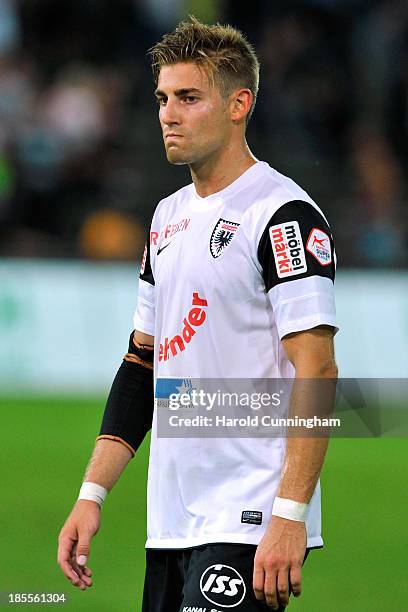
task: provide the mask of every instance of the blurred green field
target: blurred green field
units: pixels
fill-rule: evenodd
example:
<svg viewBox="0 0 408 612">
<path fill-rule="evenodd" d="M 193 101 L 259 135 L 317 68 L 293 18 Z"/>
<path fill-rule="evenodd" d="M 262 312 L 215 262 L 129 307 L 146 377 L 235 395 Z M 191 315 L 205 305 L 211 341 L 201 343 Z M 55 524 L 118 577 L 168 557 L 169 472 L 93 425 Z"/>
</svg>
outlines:
<svg viewBox="0 0 408 612">
<path fill-rule="evenodd" d="M 103 399 L 48 398 L 0 399 L 2 430 L 0 448 L 2 487 L 0 506 L 0 533 L 2 548 L 0 563 L 0 591 L 31 592 L 67 592 L 70 601 L 60 609 L 93 612 L 139 612 L 144 575 L 145 495 L 148 448 L 147 443 L 130 465 L 104 506 L 101 529 L 93 544 L 90 565 L 94 572 L 94 587 L 86 592 L 77 591 L 62 575 L 56 563 L 57 537 L 65 518 L 76 498 L 103 409 Z M 323 509 L 325 548 L 310 555 L 304 570 L 304 595 L 290 604 L 292 612 L 330 612 L 401 611 L 408 608 L 407 554 L 408 534 L 408 499 L 407 484 L 408 440 L 388 439 L 332 440 L 323 475 Z M 55 606 L 37 605 L 35 609 L 48 609 Z M 14 609 L 28 608 L 15 605 Z"/>
</svg>

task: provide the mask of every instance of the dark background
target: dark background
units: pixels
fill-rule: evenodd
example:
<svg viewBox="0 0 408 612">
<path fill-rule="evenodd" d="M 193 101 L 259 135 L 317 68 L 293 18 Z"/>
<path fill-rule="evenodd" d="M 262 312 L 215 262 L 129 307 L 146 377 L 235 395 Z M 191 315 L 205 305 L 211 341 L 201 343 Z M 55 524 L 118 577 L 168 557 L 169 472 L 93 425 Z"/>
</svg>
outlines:
<svg viewBox="0 0 408 612">
<path fill-rule="evenodd" d="M 254 154 L 300 183 L 326 212 L 336 237 L 340 266 L 407 268 L 408 260 L 407 184 L 403 171 L 407 162 L 408 100 L 408 2 L 397 0 L 313 0 L 293 1 L 252 0 L 243 4 L 229 0 L 185 1 L 167 0 L 0 0 L 0 256 L 132 260 L 139 258 L 152 212 L 160 199 L 190 181 L 187 167 L 171 167 L 165 159 L 146 50 L 190 12 L 207 22 L 228 22 L 241 29 L 255 46 L 261 62 L 261 86 L 257 106 L 248 130 L 248 142 Z"/>
</svg>

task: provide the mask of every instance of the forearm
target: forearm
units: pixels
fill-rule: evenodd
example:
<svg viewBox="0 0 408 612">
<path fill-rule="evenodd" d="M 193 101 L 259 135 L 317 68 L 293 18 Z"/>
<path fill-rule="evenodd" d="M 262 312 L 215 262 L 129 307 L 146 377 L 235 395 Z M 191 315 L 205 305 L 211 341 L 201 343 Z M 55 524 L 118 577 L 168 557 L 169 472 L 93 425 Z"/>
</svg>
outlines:
<svg viewBox="0 0 408 612">
<path fill-rule="evenodd" d="M 298 427 L 288 432 L 285 458 L 278 493 L 279 497 L 305 503 L 309 503 L 314 491 L 323 465 L 329 441 L 330 428 L 323 428 L 309 429 L 305 427 Z M 313 364 L 309 364 L 308 367 L 297 369 L 290 400 L 289 417 L 297 416 L 309 419 L 315 417 L 327 417 L 332 414 L 334 405 L 337 370 L 334 364 L 324 368 L 313 368 Z"/>
<path fill-rule="evenodd" d="M 103 439 L 97 441 L 91 458 L 85 472 L 84 482 L 92 482 L 100 485 L 110 491 L 119 478 L 132 457 L 132 454 L 129 449 L 113 440 Z"/>
<path fill-rule="evenodd" d="M 292 438 L 288 439 L 285 460 L 278 492 L 278 497 L 292 500 L 303 503 L 309 503 L 314 491 L 323 465 L 326 452 L 328 445 L 328 438 L 305 438 Z"/>
</svg>

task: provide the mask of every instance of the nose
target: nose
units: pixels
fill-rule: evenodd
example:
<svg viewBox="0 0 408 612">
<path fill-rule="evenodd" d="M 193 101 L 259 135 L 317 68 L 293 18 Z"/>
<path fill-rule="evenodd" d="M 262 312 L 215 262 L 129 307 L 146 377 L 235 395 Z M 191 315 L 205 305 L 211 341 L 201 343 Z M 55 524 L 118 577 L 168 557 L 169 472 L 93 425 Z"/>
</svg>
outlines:
<svg viewBox="0 0 408 612">
<path fill-rule="evenodd" d="M 161 106 L 159 115 L 161 123 L 167 126 L 176 125 L 180 125 L 180 118 L 179 114 L 177 110 L 177 100 L 172 100 L 168 98 L 165 105 Z"/>
</svg>

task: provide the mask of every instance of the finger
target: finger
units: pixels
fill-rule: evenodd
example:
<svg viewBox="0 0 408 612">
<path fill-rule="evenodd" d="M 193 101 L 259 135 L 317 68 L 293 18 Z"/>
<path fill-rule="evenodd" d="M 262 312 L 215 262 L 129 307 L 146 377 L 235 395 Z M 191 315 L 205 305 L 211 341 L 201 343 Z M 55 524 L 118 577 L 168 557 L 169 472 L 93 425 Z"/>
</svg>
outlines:
<svg viewBox="0 0 408 612">
<path fill-rule="evenodd" d="M 78 565 L 77 560 L 75 555 L 72 555 L 71 558 L 71 565 L 78 575 L 78 576 L 82 578 L 82 574 L 83 576 L 84 574 L 85 567 L 83 566 Z"/>
<path fill-rule="evenodd" d="M 72 585 L 82 590 L 84 590 L 88 587 L 87 586 L 83 581 L 79 575 L 74 572 L 74 577 L 70 578 L 68 578 L 69 582 L 71 582 Z"/>
<path fill-rule="evenodd" d="M 278 572 L 277 581 L 277 585 L 278 599 L 281 604 L 285 605 L 289 605 L 289 568 L 284 568 L 286 569 L 282 569 Z"/>
<path fill-rule="evenodd" d="M 302 585 L 301 566 L 292 566 L 290 572 L 290 583 L 292 592 L 295 597 L 299 597 L 301 595 Z"/>
<path fill-rule="evenodd" d="M 265 575 L 263 567 L 259 566 L 254 566 L 253 579 L 253 589 L 256 599 L 260 601 L 264 601 L 265 597 L 264 596 L 264 585 Z"/>
<path fill-rule="evenodd" d="M 77 558 L 79 556 L 78 551 L 79 542 L 75 541 L 75 542 L 72 548 L 71 555 L 70 559 L 71 565 L 77 574 L 79 579 L 74 585 L 77 586 L 83 590 L 88 586 L 92 586 L 92 580 L 89 584 L 87 577 L 86 576 L 90 577 L 92 575 L 92 571 L 86 566 L 79 565 Z M 85 579 L 83 578 L 85 574 Z"/>
<path fill-rule="evenodd" d="M 77 564 L 81 566 L 85 566 L 89 557 L 91 536 L 89 532 L 85 531 L 80 531 L 78 535 L 78 542 L 76 548 L 76 558 Z"/>
<path fill-rule="evenodd" d="M 78 581 L 79 577 L 74 570 L 71 563 L 71 558 L 72 542 L 69 538 L 61 539 L 58 550 L 58 563 L 65 576 L 74 583 L 74 581 Z"/>
<path fill-rule="evenodd" d="M 268 569 L 265 576 L 264 593 L 267 605 L 278 611 L 279 607 L 277 589 L 277 571 L 273 569 Z"/>
<path fill-rule="evenodd" d="M 71 569 L 71 571 L 66 573 L 64 572 L 67 579 L 75 586 L 79 586 L 81 583 L 81 581 L 79 577 L 74 570 Z"/>
<path fill-rule="evenodd" d="M 92 586 L 87 584 L 83 581 L 84 580 L 80 578 L 78 583 L 74 586 L 77 586 L 79 589 L 84 591 L 85 590 L 90 586 Z"/>
<path fill-rule="evenodd" d="M 69 581 L 75 586 L 80 588 L 86 584 L 81 580 L 80 574 L 76 570 L 73 565 L 71 556 L 68 552 L 68 547 L 62 546 L 58 553 L 58 562 L 64 574 Z"/>
<path fill-rule="evenodd" d="M 85 568 L 78 565 L 76 561 L 75 557 L 71 557 L 71 562 L 72 566 L 82 582 L 88 587 L 92 586 L 93 581 L 92 580 L 87 574 L 85 570 L 88 570 L 88 568 Z"/>
</svg>

